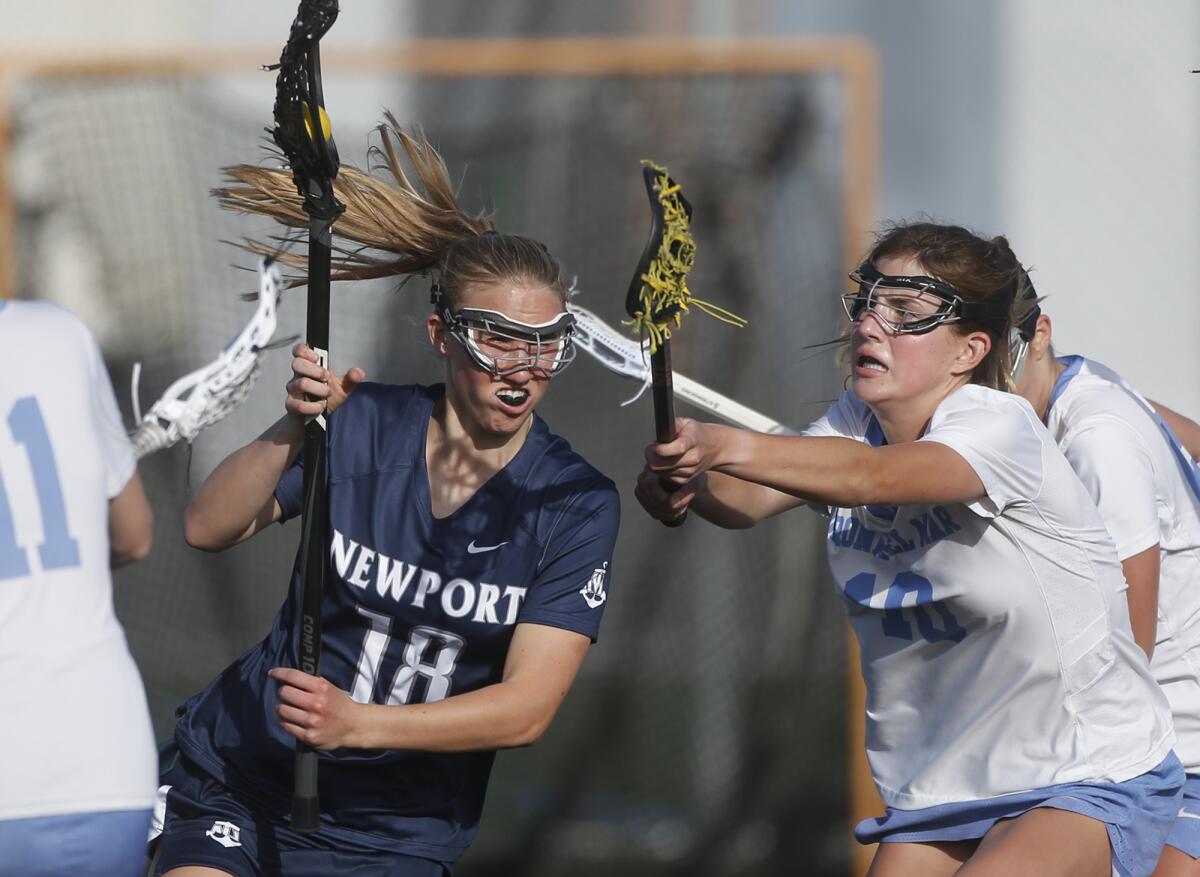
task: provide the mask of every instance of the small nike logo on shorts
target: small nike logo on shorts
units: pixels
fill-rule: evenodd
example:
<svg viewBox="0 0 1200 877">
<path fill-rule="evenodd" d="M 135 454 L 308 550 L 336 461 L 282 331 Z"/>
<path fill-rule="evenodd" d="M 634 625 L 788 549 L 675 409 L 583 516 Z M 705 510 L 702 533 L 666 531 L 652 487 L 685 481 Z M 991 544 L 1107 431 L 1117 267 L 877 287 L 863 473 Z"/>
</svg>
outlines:
<svg viewBox="0 0 1200 877">
<path fill-rule="evenodd" d="M 1181 809 L 1177 815 L 1177 818 L 1182 818 L 1195 819 L 1200 820 L 1200 814 L 1193 814 Z"/>
<path fill-rule="evenodd" d="M 476 546 L 473 539 L 467 547 L 468 554 L 476 554 L 488 552 L 495 550 L 507 544 L 507 541 L 491 546 Z"/>
</svg>

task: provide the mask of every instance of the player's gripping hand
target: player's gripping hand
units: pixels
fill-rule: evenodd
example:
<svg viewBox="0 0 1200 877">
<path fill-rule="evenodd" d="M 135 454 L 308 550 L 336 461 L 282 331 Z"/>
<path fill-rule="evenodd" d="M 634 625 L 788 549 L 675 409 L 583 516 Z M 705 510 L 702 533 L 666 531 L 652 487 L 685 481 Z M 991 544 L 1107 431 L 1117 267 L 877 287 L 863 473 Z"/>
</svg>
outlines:
<svg viewBox="0 0 1200 877">
<path fill-rule="evenodd" d="M 725 427 L 686 418 L 675 418 L 676 437 L 668 442 L 650 444 L 645 451 L 646 468 L 655 473 L 670 485 L 681 486 L 712 468 L 719 450 Z"/>
<path fill-rule="evenodd" d="M 360 728 L 359 714 L 364 706 L 352 700 L 349 695 L 322 677 L 311 675 L 298 669 L 281 667 L 270 670 L 268 675 L 280 683 L 276 711 L 281 727 L 296 738 L 314 749 L 329 750 L 344 746 L 356 746 L 355 735 Z"/>
<path fill-rule="evenodd" d="M 684 515 L 696 495 L 704 488 L 707 478 L 707 474 L 701 474 L 677 488 L 668 482 L 664 482 L 660 474 L 645 467 L 638 476 L 635 486 L 635 497 L 650 515 L 660 521 L 672 521 Z"/>
<path fill-rule="evenodd" d="M 366 376 L 363 369 L 355 367 L 340 376 L 319 365 L 316 351 L 300 341 L 293 348 L 292 372 L 294 377 L 286 384 L 287 394 L 284 407 L 289 413 L 307 417 L 327 411 L 334 411 Z"/>
</svg>

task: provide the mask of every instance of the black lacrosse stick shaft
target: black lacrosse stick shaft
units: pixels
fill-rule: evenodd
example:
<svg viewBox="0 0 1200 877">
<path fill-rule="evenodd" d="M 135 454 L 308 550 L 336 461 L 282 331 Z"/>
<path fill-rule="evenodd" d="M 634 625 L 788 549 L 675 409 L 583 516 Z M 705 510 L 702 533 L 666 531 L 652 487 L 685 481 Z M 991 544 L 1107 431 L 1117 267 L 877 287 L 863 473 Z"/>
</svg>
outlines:
<svg viewBox="0 0 1200 877">
<path fill-rule="evenodd" d="M 306 421 L 304 440 L 304 498 L 301 546 L 301 577 L 299 665 L 304 672 L 318 675 L 320 662 L 322 621 L 321 609 L 327 566 L 326 550 L 328 529 L 327 472 L 327 414 Z M 314 217 L 310 221 L 308 301 L 305 343 L 319 352 L 322 363 L 327 362 L 329 323 L 329 293 L 331 221 Z M 305 744 L 297 742 L 291 822 L 294 830 L 301 833 L 315 832 L 319 827 L 318 754 Z"/>
<path fill-rule="evenodd" d="M 662 443 L 671 441 L 676 438 L 672 371 L 669 340 L 662 338 L 652 356 L 650 364 L 656 435 L 656 441 Z M 678 517 L 662 523 L 669 527 L 679 527 L 685 523 L 687 516 L 686 511 Z M 677 487 L 664 479 L 664 487 L 673 492 Z"/>
<path fill-rule="evenodd" d="M 307 343 L 317 353 L 321 366 L 328 366 L 331 227 L 343 208 L 334 195 L 333 182 L 340 164 L 324 109 L 319 50 L 319 40 L 333 24 L 339 12 L 337 0 L 302 0 L 278 66 L 272 137 L 287 159 L 309 220 Z M 327 431 L 329 412 L 306 421 L 304 441 L 304 499 L 300 550 L 301 590 L 297 637 L 298 662 L 300 670 L 317 676 L 319 671 L 322 624 L 321 608 L 327 567 L 328 513 Z M 316 751 L 298 741 L 296 749 L 291 826 L 298 833 L 313 833 L 319 828 L 318 760 Z"/>
<path fill-rule="evenodd" d="M 663 338 L 652 355 L 650 364 L 656 435 L 656 440 L 660 443 L 672 441 L 676 437 L 675 426 L 673 383 L 669 340 Z"/>
</svg>

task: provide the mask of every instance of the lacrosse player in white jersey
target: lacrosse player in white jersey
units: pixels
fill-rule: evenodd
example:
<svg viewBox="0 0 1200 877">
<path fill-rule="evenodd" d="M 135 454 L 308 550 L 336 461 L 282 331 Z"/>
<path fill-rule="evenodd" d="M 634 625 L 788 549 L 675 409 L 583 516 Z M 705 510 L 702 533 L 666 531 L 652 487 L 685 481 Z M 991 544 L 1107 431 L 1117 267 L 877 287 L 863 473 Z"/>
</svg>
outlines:
<svg viewBox="0 0 1200 877">
<path fill-rule="evenodd" d="M 122 877 L 141 873 L 158 775 L 156 749 L 142 682 L 113 609 L 110 566 L 142 558 L 152 546 L 152 519 L 106 369 L 92 335 L 74 315 L 46 303 L 0 300 L 0 344 L 8 377 L 0 386 L 0 753 L 0 874 L 24 877 Z"/>
<path fill-rule="evenodd" d="M 843 298 L 849 319 L 850 388 L 799 438 L 764 434 L 682 419 L 676 441 L 650 446 L 636 494 L 653 516 L 666 520 L 690 509 L 722 527 L 745 527 L 804 503 L 828 514 L 828 550 L 832 571 L 859 641 L 867 693 L 866 738 L 872 772 L 887 812 L 858 825 L 855 835 L 864 843 L 880 842 L 870 873 L 873 877 L 961 875 L 1150 875 L 1175 816 L 1184 779 L 1167 704 L 1131 634 L 1120 564 L 1097 508 L 1026 400 L 1008 393 L 1010 317 L 1023 273 L 1004 237 L 984 240 L 959 227 L 920 223 L 891 227 L 852 276 L 858 288 Z"/>
<path fill-rule="evenodd" d="M 1094 499 L 1117 548 L 1128 586 L 1127 597 L 1134 638 L 1151 659 L 1151 670 L 1169 701 L 1178 739 L 1175 748 L 1187 774 L 1181 807 L 1155 874 L 1159 877 L 1200 877 L 1200 541 L 1200 472 L 1169 425 L 1142 396 L 1108 367 L 1080 356 L 1054 356 L 1051 319 L 1038 309 L 1031 285 L 1026 287 L 1031 309 L 1014 338 L 1017 389 L 1033 406 Z"/>
</svg>

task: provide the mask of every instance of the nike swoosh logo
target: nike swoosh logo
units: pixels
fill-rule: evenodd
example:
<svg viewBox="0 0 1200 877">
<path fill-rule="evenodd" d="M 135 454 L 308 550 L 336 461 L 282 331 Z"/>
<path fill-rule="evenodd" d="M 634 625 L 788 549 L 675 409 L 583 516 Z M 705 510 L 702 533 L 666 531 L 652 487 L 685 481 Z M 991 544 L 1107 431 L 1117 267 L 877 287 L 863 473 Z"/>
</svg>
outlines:
<svg viewBox="0 0 1200 877">
<path fill-rule="evenodd" d="M 1177 813 L 1177 818 L 1200 819 L 1200 815 L 1195 814 L 1180 810 L 1178 814 Z"/>
<path fill-rule="evenodd" d="M 491 546 L 476 546 L 473 540 L 467 547 L 468 554 L 476 554 L 488 552 L 495 550 L 507 544 L 507 541 Z"/>
</svg>

